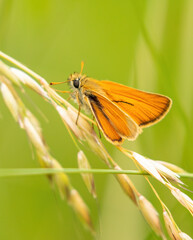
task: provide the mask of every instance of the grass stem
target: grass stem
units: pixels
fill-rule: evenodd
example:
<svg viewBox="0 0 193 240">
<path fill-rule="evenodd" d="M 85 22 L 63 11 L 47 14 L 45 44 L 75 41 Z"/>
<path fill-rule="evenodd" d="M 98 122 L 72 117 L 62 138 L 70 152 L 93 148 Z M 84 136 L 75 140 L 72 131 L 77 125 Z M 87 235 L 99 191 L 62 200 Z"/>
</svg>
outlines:
<svg viewBox="0 0 193 240">
<path fill-rule="evenodd" d="M 18 168 L 16 169 L 0 169 L 0 177 L 7 177 L 22 176 L 41 175 L 54 174 L 64 172 L 62 173 L 75 174 L 87 173 L 102 174 L 120 174 L 139 175 L 150 175 L 146 172 L 134 170 L 124 170 L 104 169 L 84 169 L 70 168 L 54 169 L 44 168 L 46 169 L 38 168 Z M 180 177 L 187 178 L 193 178 L 193 173 L 183 173 L 178 175 L 182 176 Z"/>
</svg>

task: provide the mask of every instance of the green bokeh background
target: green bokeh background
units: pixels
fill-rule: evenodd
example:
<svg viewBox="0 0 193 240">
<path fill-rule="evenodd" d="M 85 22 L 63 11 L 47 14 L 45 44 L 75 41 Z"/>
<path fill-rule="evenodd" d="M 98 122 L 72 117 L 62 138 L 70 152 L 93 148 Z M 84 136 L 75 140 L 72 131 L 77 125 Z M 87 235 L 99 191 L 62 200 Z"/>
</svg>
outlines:
<svg viewBox="0 0 193 240">
<path fill-rule="evenodd" d="M 126 142 L 125 146 L 153 159 L 159 159 L 176 164 L 193 173 L 192 144 L 193 140 L 193 80 L 193 1 L 179 0 L 175 1 L 159 0 L 137 1 L 133 0 L 107 1 L 74 0 L 70 1 L 55 0 L 0 0 L 0 50 L 20 61 L 39 74 L 46 78 L 48 82 L 65 80 L 69 74 L 75 71 L 80 71 L 80 63 L 83 59 L 85 63 L 84 73 L 97 79 L 106 79 L 148 91 L 157 92 L 170 96 L 173 100 L 173 106 L 166 118 L 158 124 L 145 130 L 135 142 Z M 45 176 L 31 176 L 0 179 L 0 240 L 18 240 L 27 239 L 31 240 L 92 239 L 91 235 L 84 229 L 66 202 L 61 200 L 58 192 L 51 188 Z M 79 175 L 70 175 L 71 183 L 76 187 L 88 205 L 98 233 L 98 240 L 127 239 L 157 239 L 137 209 L 122 191 L 119 185 L 111 175 L 95 175 L 98 198 L 97 202 L 90 196 Z M 57 114 L 52 107 L 31 91 L 27 89 L 30 99 L 23 96 L 24 102 L 40 120 L 45 138 L 52 153 L 64 167 L 77 167 L 77 151 L 71 139 Z M 32 151 L 25 133 L 16 124 L 0 97 L 0 168 L 32 168 L 39 167 L 37 160 L 32 155 Z M 188 211 L 181 206 L 171 195 L 168 190 L 153 181 L 160 195 L 171 211 L 180 229 L 193 237 L 193 221 Z M 159 203 L 143 177 L 135 175 L 132 179 L 139 191 L 151 201 L 157 209 L 161 210 Z M 125 169 L 135 168 L 132 163 L 112 146 L 105 143 L 113 158 Z M 93 168 L 105 168 L 104 164 L 91 152 L 82 147 L 88 158 Z M 34 106 L 37 105 L 49 121 L 45 121 Z M 193 180 L 186 180 L 189 187 L 193 191 Z M 189 193 L 192 198 L 193 194 Z"/>
</svg>

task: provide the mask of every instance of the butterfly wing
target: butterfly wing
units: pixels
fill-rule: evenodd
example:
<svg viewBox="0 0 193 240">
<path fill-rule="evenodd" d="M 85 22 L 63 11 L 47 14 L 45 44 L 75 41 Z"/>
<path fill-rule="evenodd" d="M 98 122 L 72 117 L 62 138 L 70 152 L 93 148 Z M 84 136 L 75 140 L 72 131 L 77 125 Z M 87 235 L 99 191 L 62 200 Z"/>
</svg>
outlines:
<svg viewBox="0 0 193 240">
<path fill-rule="evenodd" d="M 103 90 L 106 97 L 110 100 L 124 112 L 128 115 L 141 127 L 147 127 L 161 120 L 166 114 L 169 110 L 171 106 L 172 102 L 168 97 L 161 95 L 142 91 L 129 87 L 116 83 L 108 81 L 98 81 L 98 83 Z"/>
<path fill-rule="evenodd" d="M 140 129 L 135 122 L 118 107 L 109 100 L 96 92 L 92 92 L 88 91 L 90 92 L 85 92 L 85 100 L 90 107 L 90 108 L 98 123 L 98 124 L 106 137 L 109 140 L 115 144 L 120 144 L 123 140 L 125 138 L 129 138 L 127 139 L 133 140 L 137 137 L 140 132 Z"/>
</svg>

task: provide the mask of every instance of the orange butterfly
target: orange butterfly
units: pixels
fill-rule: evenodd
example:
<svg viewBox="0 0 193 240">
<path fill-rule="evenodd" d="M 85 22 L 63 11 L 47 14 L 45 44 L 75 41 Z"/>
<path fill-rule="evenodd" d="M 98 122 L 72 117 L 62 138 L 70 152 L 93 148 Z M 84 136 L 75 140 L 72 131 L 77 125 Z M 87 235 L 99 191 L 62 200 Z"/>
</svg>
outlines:
<svg viewBox="0 0 193 240">
<path fill-rule="evenodd" d="M 158 122 L 166 115 L 170 108 L 172 103 L 171 99 L 162 95 L 142 91 L 116 83 L 109 81 L 99 81 L 82 74 L 83 66 L 83 62 L 81 65 L 81 72 L 72 74 L 68 78 L 72 89 L 71 96 L 79 105 L 79 112 L 82 107 L 86 110 L 90 110 L 94 116 L 99 127 L 108 141 L 114 144 L 118 145 L 122 143 L 124 139 L 135 140 L 142 131 L 142 128 L 150 126 Z M 50 83 L 54 85 L 59 83 Z"/>
</svg>

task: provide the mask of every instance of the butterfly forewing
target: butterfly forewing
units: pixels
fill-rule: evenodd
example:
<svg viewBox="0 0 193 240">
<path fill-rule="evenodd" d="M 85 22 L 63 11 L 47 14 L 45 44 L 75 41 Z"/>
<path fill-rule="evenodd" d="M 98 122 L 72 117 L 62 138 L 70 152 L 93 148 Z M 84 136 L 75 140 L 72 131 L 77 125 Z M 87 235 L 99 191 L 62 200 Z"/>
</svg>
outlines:
<svg viewBox="0 0 193 240">
<path fill-rule="evenodd" d="M 142 91 L 132 88 L 119 84 L 107 81 L 99 81 L 98 83 L 103 90 L 107 98 L 109 99 L 128 115 L 141 127 L 146 127 L 155 123 L 162 119 L 168 111 L 171 105 L 171 100 L 167 97 L 157 94 L 150 93 Z"/>
</svg>

